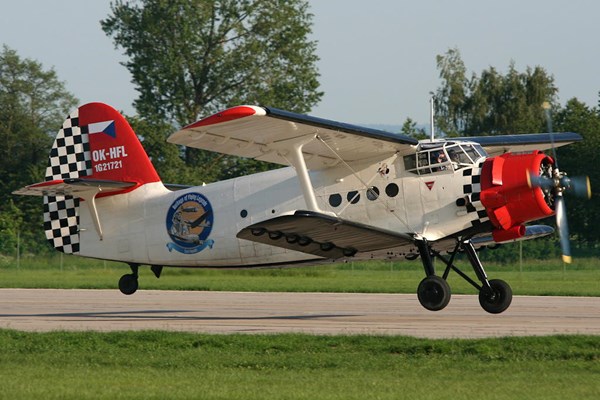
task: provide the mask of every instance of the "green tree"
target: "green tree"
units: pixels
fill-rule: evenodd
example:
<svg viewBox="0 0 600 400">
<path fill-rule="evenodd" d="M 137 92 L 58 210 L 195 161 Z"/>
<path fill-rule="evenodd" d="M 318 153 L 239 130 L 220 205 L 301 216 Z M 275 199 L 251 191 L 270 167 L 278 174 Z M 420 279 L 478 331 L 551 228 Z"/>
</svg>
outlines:
<svg viewBox="0 0 600 400">
<path fill-rule="evenodd" d="M 129 60 L 124 64 L 131 73 L 139 95 L 134 104 L 139 115 L 150 122 L 167 123 L 180 127 L 227 107 L 239 104 L 263 104 L 298 112 L 308 112 L 322 97 L 318 81 L 316 43 L 310 39 L 312 15 L 308 11 L 308 4 L 305 0 L 275 1 L 253 0 L 165 0 L 122 1 L 111 4 L 112 15 L 100 22 L 106 34 L 112 37 L 116 46 L 123 48 Z M 212 166 L 211 170 L 196 171 L 196 180 L 210 181 L 227 177 L 231 166 L 240 167 L 240 173 L 263 169 L 254 161 L 242 161 L 192 149 L 186 149 L 183 154 L 188 167 Z"/>
<path fill-rule="evenodd" d="M 517 71 L 512 61 L 507 72 L 504 76 L 493 67 L 482 71 L 480 75 L 474 74 L 469 78 L 466 77 L 466 68 L 457 49 L 450 49 L 446 54 L 437 56 L 437 64 L 442 82 L 434 97 L 436 109 L 436 125 L 449 136 L 458 135 L 509 134 L 538 132 L 545 129 L 545 121 L 541 106 L 546 100 L 556 105 L 556 95 L 558 91 L 551 76 L 541 67 L 527 68 L 525 72 Z"/>
<path fill-rule="evenodd" d="M 464 128 L 464 134 L 505 134 L 534 133 L 544 129 L 545 121 L 541 105 L 546 101 L 555 102 L 557 89 L 554 85 L 552 77 L 547 74 L 543 68 L 539 67 L 532 68 L 528 67 L 525 72 L 521 73 L 517 71 L 513 63 L 511 63 L 507 74 L 503 76 L 493 67 L 483 71 L 480 78 L 474 77 L 471 83 L 468 106 L 465 107 L 466 121 Z"/>
<path fill-rule="evenodd" d="M 7 204 L 3 204 L 3 209 L 0 213 L 0 254 L 7 255 L 14 255 L 18 245 L 17 243 L 23 227 L 23 223 L 22 212 L 17 208 L 12 200 L 9 200 Z"/>
<path fill-rule="evenodd" d="M 163 181 L 169 183 L 189 184 L 195 182 L 192 169 L 187 166 L 181 156 L 181 149 L 177 146 L 169 145 L 165 145 L 165 138 L 173 132 L 173 126 L 169 123 L 158 121 L 153 121 L 136 116 L 132 117 L 128 117 L 128 121 L 141 140 L 144 148 Z"/>
<path fill-rule="evenodd" d="M 443 132 L 449 135 L 455 135 L 463 131 L 465 123 L 465 108 L 468 101 L 469 89 L 470 84 L 466 74 L 466 68 L 458 49 L 450 49 L 443 55 L 438 55 L 436 58 L 437 67 L 439 71 L 439 75 L 442 80 L 442 84 L 437 90 L 434 96 L 434 103 L 436 115 L 436 126 Z"/>
<path fill-rule="evenodd" d="M 0 211 L 3 221 L 0 227 L 4 235 L 14 234 L 15 229 L 20 228 L 21 238 L 30 249 L 39 248 L 44 245 L 42 226 L 42 206 L 39 198 L 16 197 L 12 195 L 12 191 L 28 184 L 43 180 L 48 160 L 48 154 L 54 135 L 60 126 L 65 115 L 77 104 L 77 100 L 64 88 L 64 83 L 58 80 L 56 73 L 53 69 L 45 70 L 39 62 L 33 60 L 20 58 L 16 52 L 3 45 L 0 55 L 0 138 L 2 142 L 0 160 Z M 18 226 L 7 223 L 11 219 L 19 222 Z"/>
<path fill-rule="evenodd" d="M 554 122 L 557 130 L 577 132 L 582 135 L 583 141 L 566 146 L 558 149 L 558 160 L 560 169 L 567 172 L 571 176 L 589 176 L 593 192 L 592 198 L 587 200 L 568 195 L 565 200 L 567 205 L 570 232 L 578 244 L 585 246 L 597 244 L 600 237 L 600 196 L 596 193 L 600 188 L 600 171 L 596 166 L 600 164 L 600 157 L 597 152 L 600 147 L 600 109 L 595 107 L 591 108 L 574 98 L 568 101 L 565 107 L 556 113 Z"/>
<path fill-rule="evenodd" d="M 427 134 L 423 128 L 417 128 L 417 122 L 408 117 L 402 125 L 401 134 L 413 137 L 417 139 L 423 139 L 427 138 Z"/>
<path fill-rule="evenodd" d="M 598 108 L 591 108 L 575 99 L 570 100 L 563 109 L 557 103 L 558 90 L 554 83 L 554 78 L 541 67 L 527 68 L 523 73 L 517 70 L 513 61 L 504 75 L 492 66 L 478 74 L 474 74 L 468 79 L 465 65 L 457 49 L 450 49 L 443 55 L 439 55 L 436 60 L 442 83 L 434 95 L 436 110 L 436 125 L 448 135 L 485 135 L 531 133 L 546 131 L 546 122 L 542 104 L 548 100 L 555 111 L 555 130 L 579 132 L 585 139 L 581 142 L 558 149 L 559 167 L 571 175 L 589 175 L 593 187 L 600 187 L 600 172 L 592 167 L 600 163 L 596 149 L 600 147 L 600 102 Z M 600 213 L 594 210 L 600 210 L 600 196 L 594 195 L 590 201 L 579 199 L 569 195 L 566 199 L 571 233 L 577 244 L 584 246 L 597 245 L 600 234 Z"/>
</svg>

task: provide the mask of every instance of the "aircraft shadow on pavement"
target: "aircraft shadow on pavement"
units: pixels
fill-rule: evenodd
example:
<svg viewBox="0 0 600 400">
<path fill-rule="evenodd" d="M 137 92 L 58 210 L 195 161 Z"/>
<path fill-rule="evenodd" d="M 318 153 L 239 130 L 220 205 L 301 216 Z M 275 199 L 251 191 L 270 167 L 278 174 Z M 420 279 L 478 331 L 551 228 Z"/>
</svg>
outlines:
<svg viewBox="0 0 600 400">
<path fill-rule="evenodd" d="M 117 311 L 95 312 L 52 313 L 32 314 L 0 314 L 0 318 L 54 318 L 83 319 L 129 320 L 194 320 L 201 321 L 256 320 L 307 320 L 362 316 L 358 314 L 325 314 L 303 315 L 254 316 L 205 316 L 173 315 L 178 314 L 198 312 L 195 310 L 138 310 L 136 311 Z"/>
</svg>

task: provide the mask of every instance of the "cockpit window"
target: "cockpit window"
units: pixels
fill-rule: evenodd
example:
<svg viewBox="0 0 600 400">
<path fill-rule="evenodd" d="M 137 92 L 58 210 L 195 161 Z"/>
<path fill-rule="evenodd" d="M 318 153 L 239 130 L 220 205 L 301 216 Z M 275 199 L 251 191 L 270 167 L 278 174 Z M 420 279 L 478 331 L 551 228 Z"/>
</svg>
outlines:
<svg viewBox="0 0 600 400">
<path fill-rule="evenodd" d="M 421 175 L 434 173 L 450 169 L 455 170 L 474 165 L 481 157 L 488 156 L 480 145 L 466 142 L 435 142 L 433 143 L 421 143 L 415 155 L 409 155 L 404 157 L 404 161 L 405 169 L 409 172 Z"/>
</svg>

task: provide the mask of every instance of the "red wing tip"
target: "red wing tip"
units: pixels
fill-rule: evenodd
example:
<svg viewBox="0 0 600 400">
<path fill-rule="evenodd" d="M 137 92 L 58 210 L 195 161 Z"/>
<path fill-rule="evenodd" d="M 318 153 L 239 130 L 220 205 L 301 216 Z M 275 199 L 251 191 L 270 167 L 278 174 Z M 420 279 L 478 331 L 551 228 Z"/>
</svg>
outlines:
<svg viewBox="0 0 600 400">
<path fill-rule="evenodd" d="M 191 129 L 203 126 L 213 125 L 230 121 L 254 115 L 266 115 L 266 111 L 260 107 L 254 106 L 236 106 L 204 118 L 183 128 L 184 129 Z"/>
</svg>

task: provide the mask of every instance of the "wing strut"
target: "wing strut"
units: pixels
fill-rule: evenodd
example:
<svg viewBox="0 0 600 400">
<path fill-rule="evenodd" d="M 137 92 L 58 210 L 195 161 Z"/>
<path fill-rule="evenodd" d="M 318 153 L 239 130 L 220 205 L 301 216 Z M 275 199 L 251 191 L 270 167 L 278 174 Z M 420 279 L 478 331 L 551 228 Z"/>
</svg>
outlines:
<svg viewBox="0 0 600 400">
<path fill-rule="evenodd" d="M 81 198 L 85 200 L 88 205 L 89 211 L 93 221 L 100 240 L 103 241 L 103 233 L 97 209 L 95 200 L 97 195 L 102 191 L 102 187 L 98 187 L 96 188 L 92 188 L 88 191 L 81 192 L 80 194 Z"/>
<path fill-rule="evenodd" d="M 315 193 L 310 178 L 302 150 L 303 146 L 314 140 L 317 136 L 316 133 L 311 135 L 305 135 L 277 142 L 272 145 L 273 148 L 286 149 L 286 151 L 278 151 L 279 155 L 287 159 L 296 171 L 297 176 L 300 182 L 300 186 L 309 211 L 324 213 L 328 214 L 318 207 Z M 289 149 L 290 145 L 292 149 L 290 153 Z"/>
<path fill-rule="evenodd" d="M 291 161 L 297 173 L 305 200 L 309 211 L 322 212 L 318 207 L 314 191 L 302 151 L 303 146 L 315 139 L 316 135 L 301 138 L 301 141 L 298 141 L 293 144 L 293 151 L 291 155 Z"/>
</svg>

